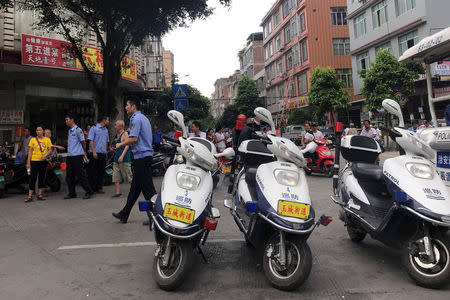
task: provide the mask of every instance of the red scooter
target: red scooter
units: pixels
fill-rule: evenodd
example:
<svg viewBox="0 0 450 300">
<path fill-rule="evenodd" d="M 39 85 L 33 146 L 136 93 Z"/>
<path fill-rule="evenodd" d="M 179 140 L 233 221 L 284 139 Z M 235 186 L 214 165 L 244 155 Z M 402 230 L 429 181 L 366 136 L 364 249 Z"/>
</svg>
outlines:
<svg viewBox="0 0 450 300">
<path fill-rule="evenodd" d="M 314 153 L 309 153 L 309 155 L 304 155 L 307 159 L 307 166 L 305 167 L 305 171 L 307 175 L 311 175 L 313 173 L 322 173 L 329 177 L 333 177 L 334 163 L 334 156 L 328 147 L 329 141 L 325 139 L 315 139 L 310 142 L 318 144 Z"/>
</svg>

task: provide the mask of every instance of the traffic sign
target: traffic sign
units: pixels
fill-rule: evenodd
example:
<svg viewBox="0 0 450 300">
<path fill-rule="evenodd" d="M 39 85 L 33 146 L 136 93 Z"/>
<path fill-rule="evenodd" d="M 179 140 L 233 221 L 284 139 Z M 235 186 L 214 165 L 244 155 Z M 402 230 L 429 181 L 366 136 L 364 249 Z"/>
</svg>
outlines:
<svg viewBox="0 0 450 300">
<path fill-rule="evenodd" d="M 174 85 L 172 86 L 174 101 L 174 109 L 181 112 L 186 109 L 188 108 L 188 90 L 187 85 L 183 84 L 184 85 Z"/>
</svg>

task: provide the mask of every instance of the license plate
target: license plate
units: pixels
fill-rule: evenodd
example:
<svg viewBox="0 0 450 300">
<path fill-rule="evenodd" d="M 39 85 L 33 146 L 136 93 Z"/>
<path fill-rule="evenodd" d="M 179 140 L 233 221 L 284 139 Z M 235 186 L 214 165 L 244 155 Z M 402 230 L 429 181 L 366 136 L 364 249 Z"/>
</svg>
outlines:
<svg viewBox="0 0 450 300">
<path fill-rule="evenodd" d="M 62 175 L 62 171 L 60 170 L 55 170 L 55 174 L 58 175 Z"/>
<path fill-rule="evenodd" d="M 4 176 L 0 176 L 0 182 L 4 182 L 5 180 Z"/>
<path fill-rule="evenodd" d="M 450 168 L 450 152 L 437 152 L 436 162 L 436 166 L 439 168 Z"/>
<path fill-rule="evenodd" d="M 296 202 L 281 200 L 279 200 L 278 207 L 278 214 L 284 216 L 298 218 L 303 219 L 307 219 L 309 216 L 310 209 L 310 205 Z"/>
<path fill-rule="evenodd" d="M 109 175 L 112 175 L 113 171 L 113 170 L 109 168 L 110 169 L 106 169 L 106 173 Z"/>
<path fill-rule="evenodd" d="M 194 210 L 175 205 L 166 203 L 168 204 L 165 204 L 163 216 L 166 218 L 184 223 L 188 224 L 192 224 L 193 223 L 195 211 Z"/>
<path fill-rule="evenodd" d="M 232 168 L 232 166 L 230 165 L 222 165 L 221 168 L 223 173 L 230 173 Z"/>
</svg>

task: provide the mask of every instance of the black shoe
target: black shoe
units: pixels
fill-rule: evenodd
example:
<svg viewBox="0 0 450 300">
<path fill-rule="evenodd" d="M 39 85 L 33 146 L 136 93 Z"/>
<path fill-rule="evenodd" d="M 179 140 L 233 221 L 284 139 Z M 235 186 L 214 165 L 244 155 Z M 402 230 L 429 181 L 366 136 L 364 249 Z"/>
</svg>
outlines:
<svg viewBox="0 0 450 300">
<path fill-rule="evenodd" d="M 120 194 L 116 194 L 112 195 L 112 198 L 117 198 L 122 196 L 121 192 Z"/>
<path fill-rule="evenodd" d="M 86 193 L 84 197 L 83 195 L 83 199 L 90 199 L 92 195 L 91 193 Z"/>
<path fill-rule="evenodd" d="M 144 226 L 149 226 L 150 225 L 150 221 L 148 220 L 145 221 L 141 224 Z"/>
<path fill-rule="evenodd" d="M 69 199 L 76 198 L 76 195 L 67 195 L 63 198 L 65 199 Z"/>
<path fill-rule="evenodd" d="M 123 224 L 127 223 L 127 218 L 121 213 L 112 213 L 113 217 L 114 217 L 120 220 Z"/>
</svg>

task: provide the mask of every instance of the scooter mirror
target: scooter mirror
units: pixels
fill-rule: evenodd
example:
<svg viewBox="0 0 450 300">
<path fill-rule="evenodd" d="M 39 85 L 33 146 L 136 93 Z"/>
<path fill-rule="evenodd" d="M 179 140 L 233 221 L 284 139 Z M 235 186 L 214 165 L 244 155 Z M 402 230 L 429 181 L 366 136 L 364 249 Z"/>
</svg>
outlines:
<svg viewBox="0 0 450 300">
<path fill-rule="evenodd" d="M 184 118 L 183 114 L 175 110 L 170 110 L 167 114 L 168 118 L 179 127 L 182 129 L 183 133 L 183 137 L 187 138 L 187 129 L 184 123 Z"/>
<path fill-rule="evenodd" d="M 262 107 L 256 107 L 254 111 L 255 116 L 257 116 L 260 120 L 265 122 L 269 124 L 271 128 L 272 133 L 275 133 L 276 131 L 272 116 L 270 112 L 266 109 Z"/>
<path fill-rule="evenodd" d="M 404 121 L 400 105 L 399 104 L 399 103 L 391 99 L 384 99 L 382 103 L 383 108 L 390 113 L 398 117 L 399 121 L 399 127 L 404 127 Z"/>
<path fill-rule="evenodd" d="M 226 148 L 223 152 L 215 155 L 216 158 L 223 157 L 229 158 L 230 159 L 234 158 L 235 154 L 235 151 L 231 148 Z"/>
<path fill-rule="evenodd" d="M 318 146 L 315 142 L 311 142 L 307 144 L 305 148 L 301 151 L 303 154 L 308 153 L 314 153 L 316 150 Z"/>
</svg>

